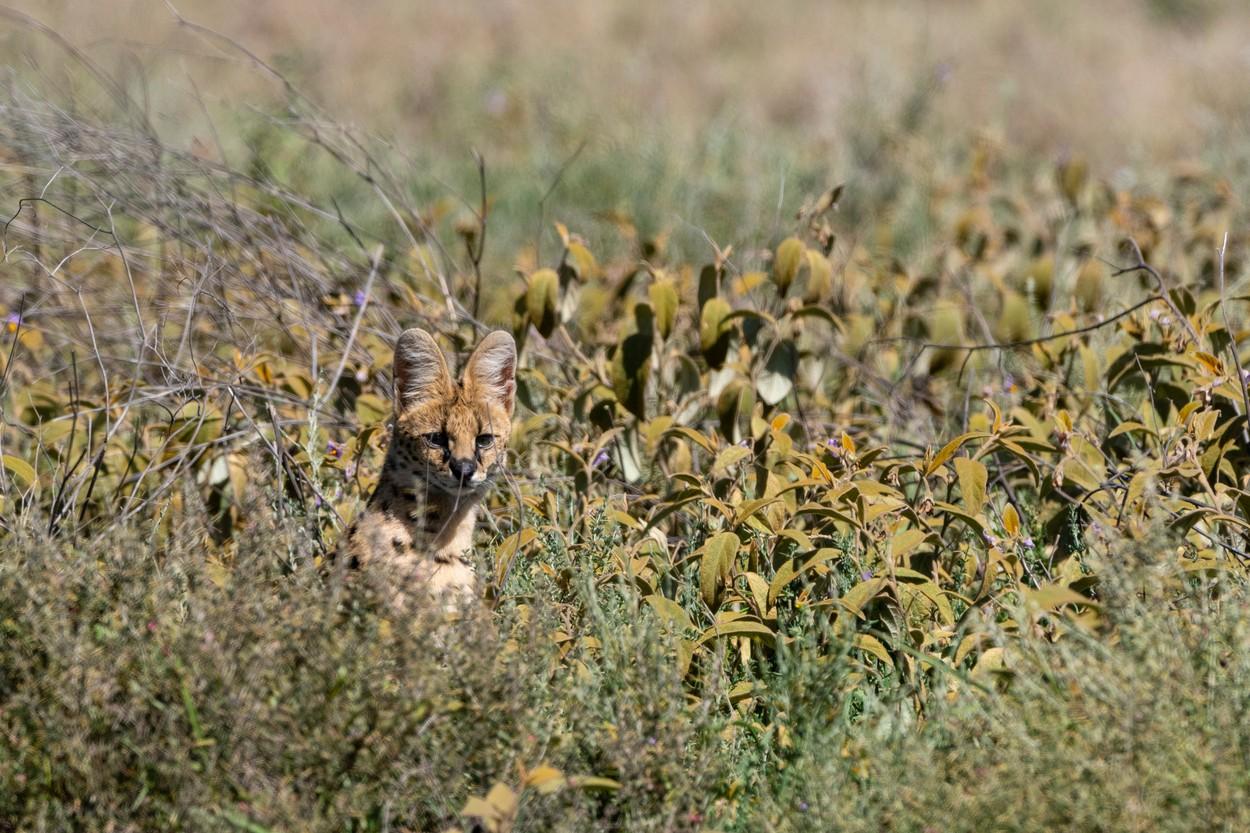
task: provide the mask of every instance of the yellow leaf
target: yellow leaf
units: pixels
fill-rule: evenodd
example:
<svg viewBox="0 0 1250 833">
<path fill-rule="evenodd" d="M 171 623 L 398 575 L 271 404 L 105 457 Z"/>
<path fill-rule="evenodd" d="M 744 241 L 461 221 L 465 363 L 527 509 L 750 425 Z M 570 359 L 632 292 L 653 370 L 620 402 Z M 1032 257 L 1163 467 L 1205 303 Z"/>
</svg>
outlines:
<svg viewBox="0 0 1250 833">
<path fill-rule="evenodd" d="M 965 433 L 949 441 L 935 456 L 925 472 L 926 476 L 930 475 L 955 454 L 962 445 L 971 440 L 988 436 L 985 432 L 974 432 Z"/>
<path fill-rule="evenodd" d="M 771 640 L 775 639 L 776 635 L 773 629 L 757 621 L 745 619 L 731 622 L 724 625 L 714 625 L 703 632 L 697 640 L 697 644 L 702 644 L 714 638 L 732 636 L 753 636 Z"/>
<path fill-rule="evenodd" d="M 741 446 L 733 445 L 725 448 L 718 454 L 711 468 L 711 475 L 715 477 L 725 474 L 735 465 L 752 456 L 751 450 Z"/>
<path fill-rule="evenodd" d="M 6 454 L 0 457 L 0 465 L 12 475 L 23 489 L 29 488 L 37 482 L 37 475 L 33 465 L 18 457 Z"/>
<path fill-rule="evenodd" d="M 780 292 L 783 296 L 791 284 L 799 269 L 804 250 L 802 242 L 793 236 L 782 242 L 778 247 L 775 254 L 772 271 L 774 281 L 777 285 Z"/>
<path fill-rule="evenodd" d="M 895 559 L 896 563 L 900 561 L 918 547 L 925 540 L 926 534 L 920 529 L 907 529 L 900 532 L 891 539 L 890 546 L 890 551 Z"/>
<path fill-rule="evenodd" d="M 659 594 L 653 594 L 646 597 L 645 600 L 660 618 L 671 626 L 681 630 L 693 629 L 694 625 L 686 611 L 675 601 Z"/>
<path fill-rule="evenodd" d="M 621 787 L 620 782 L 609 778 L 598 776 L 571 776 L 567 779 L 569 786 L 591 791 L 618 791 Z"/>
<path fill-rule="evenodd" d="M 1002 517 L 1004 529 L 1011 538 L 1018 537 L 1020 530 L 1020 518 L 1014 506 L 1009 504 L 1003 511 Z"/>
<path fill-rule="evenodd" d="M 1097 607 L 1097 603 L 1065 586 L 1054 584 L 1046 584 L 1036 589 L 1025 589 L 1024 594 L 1029 603 L 1045 611 L 1053 611 L 1065 605 L 1074 604 L 1085 605 Z"/>
<path fill-rule="evenodd" d="M 1224 371 L 1222 364 L 1218 358 L 1208 353 L 1200 351 L 1195 351 L 1194 356 L 1212 375 L 1222 375 Z"/>
<path fill-rule="evenodd" d="M 833 267 L 827 257 L 818 251 L 808 249 L 806 253 L 809 270 L 809 279 L 804 294 L 804 299 L 811 303 L 819 302 L 833 287 Z"/>
<path fill-rule="evenodd" d="M 986 467 L 980 462 L 967 457 L 960 457 L 955 459 L 953 464 L 957 474 L 961 492 L 963 505 L 969 514 L 975 515 L 979 513 L 985 502 L 988 476 Z"/>
<path fill-rule="evenodd" d="M 725 333 L 726 327 L 724 321 L 732 311 L 728 303 L 723 298 L 715 297 L 708 300 L 700 313 L 700 344 L 704 353 L 712 352 Z"/>
<path fill-rule="evenodd" d="M 888 666 L 893 665 L 892 660 L 888 652 L 884 646 L 877 638 L 867 634 L 859 634 L 855 638 L 853 643 L 855 647 L 873 656 Z"/>
<path fill-rule="evenodd" d="M 652 284 L 648 291 L 649 301 L 654 313 L 656 325 L 662 337 L 666 338 L 672 333 L 680 300 L 672 279 L 661 279 Z"/>
<path fill-rule="evenodd" d="M 496 586 L 500 589 L 507 576 L 512 563 L 518 553 L 526 546 L 538 538 L 538 533 L 532 528 L 526 527 L 504 539 L 496 549 L 495 558 Z"/>
<path fill-rule="evenodd" d="M 996 646 L 985 650 L 977 660 L 971 673 L 974 678 L 978 678 L 995 671 L 1006 669 L 1004 652 L 1002 647 Z"/>
<path fill-rule="evenodd" d="M 518 798 L 515 792 L 505 784 L 496 781 L 486 796 L 487 803 L 494 807 L 502 817 L 508 818 L 514 815 L 518 805 Z"/>
<path fill-rule="evenodd" d="M 527 773 L 524 782 L 526 786 L 534 789 L 543 794 L 551 794 L 560 789 L 566 783 L 563 774 L 558 770 L 548 765 L 542 764 Z"/>
<path fill-rule="evenodd" d="M 357 397 L 355 405 L 355 412 L 358 420 L 364 426 L 374 425 L 383 421 L 390 415 L 391 408 L 387 402 L 375 394 L 364 393 Z"/>
<path fill-rule="evenodd" d="M 852 614 L 861 617 L 863 608 L 886 586 L 886 578 L 879 577 L 863 581 L 853 587 L 843 596 L 838 600 L 839 604 Z"/>
</svg>

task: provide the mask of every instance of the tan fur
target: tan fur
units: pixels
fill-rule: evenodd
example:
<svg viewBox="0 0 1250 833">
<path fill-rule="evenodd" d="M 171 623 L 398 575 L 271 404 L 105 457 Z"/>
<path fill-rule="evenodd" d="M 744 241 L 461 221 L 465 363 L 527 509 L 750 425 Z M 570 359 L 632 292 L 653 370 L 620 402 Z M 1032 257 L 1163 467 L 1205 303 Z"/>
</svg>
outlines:
<svg viewBox="0 0 1250 833">
<path fill-rule="evenodd" d="M 410 328 L 397 341 L 394 362 L 395 414 L 391 440 L 377 487 L 347 536 L 346 551 L 352 562 L 384 567 L 396 601 L 402 604 L 415 593 L 431 593 L 453 602 L 469 597 L 476 580 L 470 562 L 472 539 L 478 506 L 502 465 L 510 435 L 515 389 L 516 349 L 512 337 L 501 330 L 487 334 L 471 356 L 458 383 L 452 376 L 442 352 L 428 332 Z M 466 466 L 471 461 L 473 472 L 469 476 Z"/>
</svg>

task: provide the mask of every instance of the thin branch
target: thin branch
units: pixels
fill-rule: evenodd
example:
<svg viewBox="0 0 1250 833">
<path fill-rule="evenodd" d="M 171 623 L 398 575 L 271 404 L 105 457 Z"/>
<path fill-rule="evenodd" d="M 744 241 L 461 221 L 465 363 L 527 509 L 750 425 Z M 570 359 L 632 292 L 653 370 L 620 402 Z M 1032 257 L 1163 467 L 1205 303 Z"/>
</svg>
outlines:
<svg viewBox="0 0 1250 833">
<path fill-rule="evenodd" d="M 558 169 L 552 181 L 538 201 L 539 216 L 535 244 L 535 251 L 539 262 L 541 262 L 541 253 L 542 233 L 546 218 L 545 204 L 547 200 L 559 185 L 566 172 L 578 159 L 588 144 L 587 140 L 583 139 L 571 155 L 567 157 Z"/>
<path fill-rule="evenodd" d="M 1126 317 L 1152 303 L 1167 299 L 1158 295 L 1153 295 L 1138 303 L 1116 313 L 1110 317 L 1093 324 L 1056 333 L 1046 336 L 1009 342 L 978 343 L 974 344 L 926 342 L 913 336 L 893 336 L 871 340 L 868 344 L 908 343 L 919 344 L 921 352 L 928 349 L 979 351 L 1012 349 L 1026 347 L 1093 332 Z"/>
<path fill-rule="evenodd" d="M 1126 241 L 1136 259 L 1136 263 L 1120 268 L 1111 275 L 1114 277 L 1138 271 L 1143 271 L 1152 276 L 1156 284 L 1158 295 L 1166 302 L 1175 318 L 1184 325 L 1194 345 L 1201 345 L 1200 337 L 1188 319 L 1176 305 L 1172 299 L 1165 282 L 1160 272 L 1146 262 L 1139 246 L 1135 240 L 1130 237 Z"/>
<path fill-rule="evenodd" d="M 358 309 L 342 355 L 330 382 L 327 392 L 332 395 L 337 386 L 349 357 L 366 309 L 368 305 L 372 286 L 376 277 L 383 252 L 383 247 L 379 245 L 373 250 L 371 267 L 363 291 L 363 297 Z"/>
<path fill-rule="evenodd" d="M 1225 278 L 1225 260 L 1229 234 L 1225 232 L 1221 246 L 1218 251 L 1218 283 L 1221 311 L 1229 341 L 1228 349 L 1231 354 L 1236 374 L 1235 385 L 1241 391 L 1243 410 L 1243 423 L 1242 430 L 1245 447 L 1250 449 L 1250 394 L 1247 390 L 1247 382 L 1239 356 L 1236 336 L 1231 325 L 1227 309 Z"/>
</svg>

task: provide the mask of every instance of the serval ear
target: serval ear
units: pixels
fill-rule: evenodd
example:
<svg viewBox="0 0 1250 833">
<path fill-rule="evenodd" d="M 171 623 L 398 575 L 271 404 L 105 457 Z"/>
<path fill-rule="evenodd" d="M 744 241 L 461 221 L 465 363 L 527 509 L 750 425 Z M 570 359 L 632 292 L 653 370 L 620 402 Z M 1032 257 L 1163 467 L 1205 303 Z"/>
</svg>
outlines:
<svg viewBox="0 0 1250 833">
<path fill-rule="evenodd" d="M 454 395 L 454 386 L 447 362 L 441 350 L 431 335 L 422 329 L 412 328 L 403 332 L 397 340 L 393 363 L 395 411 L 402 412 L 416 404 L 433 399 L 447 399 Z"/>
<path fill-rule="evenodd" d="M 504 331 L 493 331 L 482 340 L 468 360 L 463 375 L 463 384 L 472 397 L 480 397 L 501 406 L 511 418 L 514 407 L 516 385 L 515 380 L 517 357 L 515 342 L 511 334 Z"/>
</svg>

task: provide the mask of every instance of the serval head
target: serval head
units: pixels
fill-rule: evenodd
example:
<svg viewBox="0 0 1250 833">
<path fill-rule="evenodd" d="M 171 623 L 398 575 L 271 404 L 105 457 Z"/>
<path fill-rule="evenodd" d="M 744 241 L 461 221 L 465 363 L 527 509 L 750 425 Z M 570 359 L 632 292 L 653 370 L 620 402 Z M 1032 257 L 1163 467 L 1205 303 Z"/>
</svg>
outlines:
<svg viewBox="0 0 1250 833">
<path fill-rule="evenodd" d="M 413 328 L 401 333 L 394 354 L 394 396 L 396 409 L 391 450 L 396 475 L 411 475 L 412 481 L 452 495 L 466 495 L 484 490 L 504 462 L 515 399 L 516 346 L 511 334 L 501 331 L 490 332 L 470 355 L 459 381 L 454 379 L 441 349 L 427 331 Z"/>
</svg>

